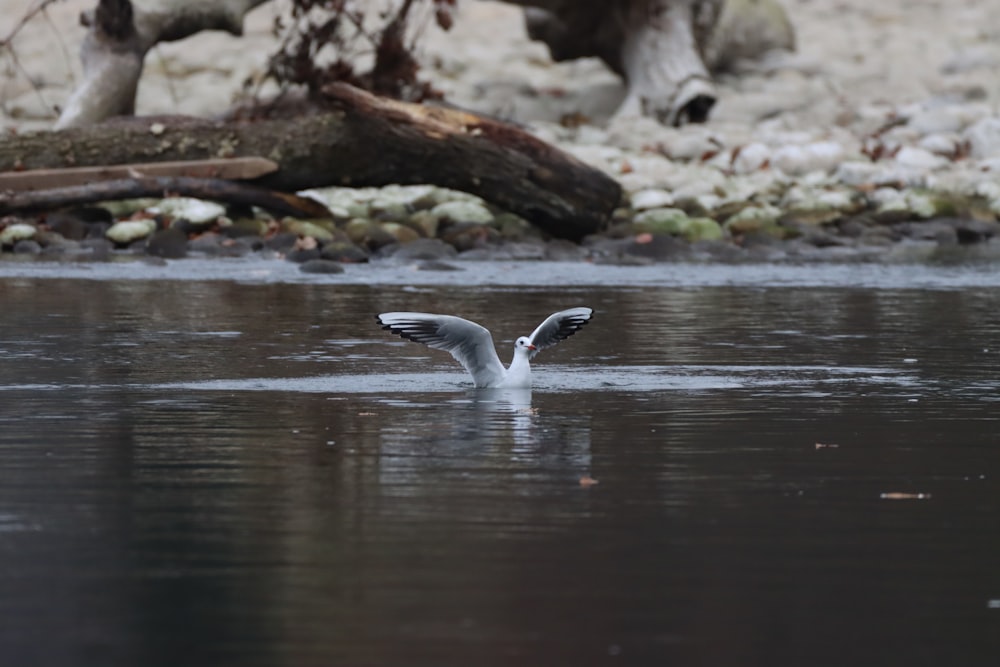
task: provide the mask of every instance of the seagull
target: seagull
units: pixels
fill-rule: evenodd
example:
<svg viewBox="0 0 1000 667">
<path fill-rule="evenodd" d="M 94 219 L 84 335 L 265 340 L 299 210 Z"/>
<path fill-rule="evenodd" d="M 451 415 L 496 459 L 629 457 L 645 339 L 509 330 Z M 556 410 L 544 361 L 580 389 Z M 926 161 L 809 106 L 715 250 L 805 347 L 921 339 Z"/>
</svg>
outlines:
<svg viewBox="0 0 1000 667">
<path fill-rule="evenodd" d="M 376 319 L 383 328 L 406 339 L 424 344 L 432 348 L 448 351 L 470 373 L 477 388 L 531 388 L 530 361 L 537 352 L 552 346 L 574 334 L 590 321 L 594 310 L 587 307 L 577 307 L 554 313 L 547 318 L 528 336 L 519 337 L 515 342 L 513 359 L 509 368 L 505 368 L 498 357 L 490 331 L 479 324 L 456 316 L 414 312 L 389 312 L 378 315 Z"/>
</svg>

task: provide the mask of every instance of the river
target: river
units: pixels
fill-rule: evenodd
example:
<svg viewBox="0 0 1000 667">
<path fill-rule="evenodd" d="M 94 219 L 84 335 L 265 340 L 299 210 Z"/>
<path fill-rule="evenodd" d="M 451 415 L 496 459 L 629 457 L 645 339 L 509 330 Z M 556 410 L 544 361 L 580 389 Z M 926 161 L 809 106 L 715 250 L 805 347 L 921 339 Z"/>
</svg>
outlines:
<svg viewBox="0 0 1000 667">
<path fill-rule="evenodd" d="M 1000 653 L 1000 272 L 992 265 L 659 266 L 641 268 L 522 263 L 463 264 L 464 272 L 425 272 L 406 267 L 352 267 L 338 276 L 305 275 L 282 261 L 182 261 L 159 267 L 138 262 L 83 265 L 0 263 L 0 645 L 5 665 L 58 665 L 995 665 Z M 579 304 L 596 309 L 583 331 L 534 359 L 532 392 L 476 391 L 450 356 L 380 331 L 374 315 L 387 310 L 447 311 L 491 327 L 505 363 L 516 339 L 553 311 Z"/>
</svg>

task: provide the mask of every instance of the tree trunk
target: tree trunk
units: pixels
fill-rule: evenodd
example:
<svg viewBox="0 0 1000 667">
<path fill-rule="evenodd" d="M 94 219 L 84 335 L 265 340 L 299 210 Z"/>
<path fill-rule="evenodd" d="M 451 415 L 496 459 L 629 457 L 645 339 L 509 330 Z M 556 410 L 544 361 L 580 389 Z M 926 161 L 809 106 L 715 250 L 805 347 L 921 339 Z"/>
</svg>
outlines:
<svg viewBox="0 0 1000 667">
<path fill-rule="evenodd" d="M 238 123 L 224 123 L 193 119 L 131 118 L 88 127 L 0 138 L 0 171 L 253 156 L 260 156 L 278 163 L 279 170 L 251 181 L 263 187 L 288 192 L 331 185 L 372 186 L 427 183 L 473 193 L 506 210 L 517 213 L 554 237 L 578 240 L 603 228 L 620 199 L 621 189 L 615 180 L 515 127 L 464 112 L 428 107 L 380 98 L 343 84 L 336 84 L 326 89 L 332 111 L 287 118 Z"/>
<path fill-rule="evenodd" d="M 589 56 L 598 56 L 626 80 L 629 94 L 618 113 L 654 116 L 666 124 L 679 125 L 688 122 L 704 122 L 716 100 L 713 84 L 703 60 L 703 53 L 718 16 L 723 0 L 605 0 L 601 2 L 582 3 L 571 0 L 506 0 L 529 7 L 525 15 L 529 35 L 547 44 L 554 60 L 564 60 Z"/>
<path fill-rule="evenodd" d="M 158 42 L 179 40 L 203 30 L 222 30 L 241 36 L 243 15 L 266 0 L 160 0 L 158 5 L 134 7 L 129 0 L 100 0 L 95 10 L 81 15 L 81 22 L 89 28 L 81 48 L 83 78 L 67 102 L 56 124 L 56 130 L 100 122 L 110 117 L 133 114 L 136 93 L 146 54 Z"/>
</svg>

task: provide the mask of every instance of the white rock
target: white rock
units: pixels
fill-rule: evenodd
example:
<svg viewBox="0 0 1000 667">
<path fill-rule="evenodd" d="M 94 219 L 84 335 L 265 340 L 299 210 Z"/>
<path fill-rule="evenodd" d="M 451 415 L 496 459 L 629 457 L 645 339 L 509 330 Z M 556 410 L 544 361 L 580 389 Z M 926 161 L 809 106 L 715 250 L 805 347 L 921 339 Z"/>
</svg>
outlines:
<svg viewBox="0 0 1000 667">
<path fill-rule="evenodd" d="M 691 166 L 675 176 L 666 186 L 673 192 L 675 200 L 687 198 L 695 198 L 707 194 L 717 194 L 726 184 L 726 177 L 719 170 L 708 167 Z"/>
<path fill-rule="evenodd" d="M 905 208 L 905 202 L 899 190 L 891 187 L 879 187 L 869 194 L 869 198 L 873 203 L 881 207 L 892 208 Z"/>
<path fill-rule="evenodd" d="M 439 204 L 430 210 L 431 214 L 443 220 L 450 220 L 454 222 L 465 222 L 483 224 L 491 224 L 494 220 L 494 215 L 484 206 L 474 202 L 452 201 Z"/>
<path fill-rule="evenodd" d="M 297 194 L 304 197 L 313 199 L 325 205 L 338 219 L 363 218 L 370 217 L 370 202 L 377 192 L 375 188 L 366 188 L 360 189 L 335 187 L 301 190 Z"/>
<path fill-rule="evenodd" d="M 908 146 L 904 146 L 897 153 L 894 158 L 895 162 L 904 167 L 926 170 L 933 170 L 945 166 L 950 162 L 946 158 L 936 155 L 925 149 Z"/>
<path fill-rule="evenodd" d="M 774 151 L 771 160 L 771 166 L 793 176 L 813 172 L 828 172 L 835 168 L 844 160 L 845 150 L 839 143 L 830 141 L 819 141 L 801 145 L 791 145 L 783 146 Z"/>
<path fill-rule="evenodd" d="M 114 224 L 107 230 L 106 237 L 118 244 L 125 245 L 148 236 L 152 234 L 156 228 L 156 222 L 150 218 L 143 220 L 122 221 Z"/>
<path fill-rule="evenodd" d="M 198 199 L 183 197 L 173 197 L 164 199 L 157 205 L 147 209 L 150 213 L 164 215 L 173 218 L 182 218 L 194 224 L 209 224 L 214 222 L 221 216 L 225 215 L 225 207 L 217 203 Z"/>
<path fill-rule="evenodd" d="M 674 197 L 670 192 L 660 189 L 645 189 L 631 194 L 631 200 L 632 208 L 637 211 L 642 211 L 650 209 L 668 207 L 672 206 L 674 202 Z"/>
<path fill-rule="evenodd" d="M 33 238 L 37 232 L 37 228 L 33 225 L 22 223 L 16 223 L 9 225 L 0 232 L 0 245 L 11 246 L 19 241 Z"/>
<path fill-rule="evenodd" d="M 923 135 L 959 132 L 964 128 L 968 121 L 961 109 L 949 105 L 922 109 L 916 112 L 911 116 L 907 124 L 913 130 Z"/>
<path fill-rule="evenodd" d="M 981 159 L 1000 156 L 1000 117 L 988 117 L 980 120 L 969 127 L 962 134 L 963 139 L 970 143 L 970 157 Z"/>
<path fill-rule="evenodd" d="M 850 210 L 854 205 L 854 191 L 839 188 L 831 189 L 824 187 L 804 187 L 800 184 L 792 187 L 787 190 L 781 201 L 781 207 L 786 209 L 791 208 L 799 208 L 809 210 L 834 210 L 843 211 Z"/>
<path fill-rule="evenodd" d="M 412 206 L 415 201 L 433 196 L 435 187 L 431 185 L 413 185 L 409 186 L 393 185 L 382 187 L 371 200 L 374 207 L 383 207 L 394 204 L 401 204 L 407 206 Z"/>
<path fill-rule="evenodd" d="M 930 134 L 922 138 L 917 144 L 919 148 L 941 156 L 948 156 L 952 155 L 956 152 L 961 140 L 957 134 L 941 133 L 939 134 Z"/>
<path fill-rule="evenodd" d="M 668 156 L 675 160 L 700 160 L 705 155 L 721 151 L 724 147 L 724 143 L 713 134 L 701 130 L 696 132 L 692 131 L 680 133 L 664 144 Z"/>
<path fill-rule="evenodd" d="M 771 157 L 771 149 L 759 142 L 755 142 L 742 146 L 737 152 L 734 148 L 735 157 L 731 159 L 731 165 L 734 172 L 738 174 L 747 174 L 758 170 L 765 166 L 769 161 Z"/>
<path fill-rule="evenodd" d="M 1000 174 L 1000 156 L 977 161 L 976 166 L 981 172 L 991 172 L 995 174 Z"/>
<path fill-rule="evenodd" d="M 891 163 L 868 163 L 857 161 L 848 161 L 839 165 L 834 175 L 835 179 L 843 184 L 855 186 L 868 184 L 883 185 L 900 185 L 912 187 L 927 187 L 928 177 L 926 170 L 913 168 Z"/>
</svg>

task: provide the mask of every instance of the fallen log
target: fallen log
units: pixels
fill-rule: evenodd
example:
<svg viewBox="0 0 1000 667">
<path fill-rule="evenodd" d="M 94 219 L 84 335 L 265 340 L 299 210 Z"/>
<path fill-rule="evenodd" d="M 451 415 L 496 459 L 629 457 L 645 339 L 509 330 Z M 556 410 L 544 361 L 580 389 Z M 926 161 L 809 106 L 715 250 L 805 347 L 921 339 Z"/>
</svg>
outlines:
<svg viewBox="0 0 1000 667">
<path fill-rule="evenodd" d="M 287 192 L 332 185 L 379 186 L 390 184 L 431 184 L 472 193 L 501 208 L 518 214 L 554 237 L 576 240 L 602 229 L 621 198 L 621 188 L 615 180 L 516 127 L 463 111 L 428 107 L 381 98 L 344 84 L 335 84 L 325 89 L 327 109 L 311 114 L 253 121 L 225 122 L 185 118 L 128 118 L 86 127 L 3 137 L 0 141 L 0 171 L 20 171 L 43 168 L 97 166 L 217 158 L 260 156 L 278 163 L 278 170 L 248 182 L 262 187 Z"/>
</svg>

